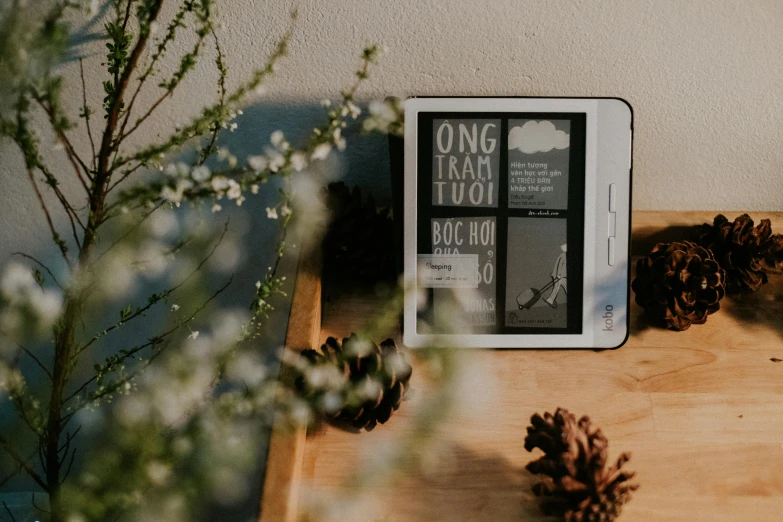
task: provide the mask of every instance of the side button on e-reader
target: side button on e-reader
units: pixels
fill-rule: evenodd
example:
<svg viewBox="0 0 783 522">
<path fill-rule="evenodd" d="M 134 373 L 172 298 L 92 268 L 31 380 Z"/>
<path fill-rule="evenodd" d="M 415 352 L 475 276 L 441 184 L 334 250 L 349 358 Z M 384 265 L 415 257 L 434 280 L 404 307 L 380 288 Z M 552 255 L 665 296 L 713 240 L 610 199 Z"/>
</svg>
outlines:
<svg viewBox="0 0 783 522">
<path fill-rule="evenodd" d="M 608 215 L 608 237 L 616 237 L 616 213 L 611 211 Z"/>
<path fill-rule="evenodd" d="M 608 264 L 612 267 L 615 263 L 615 247 L 616 225 L 616 202 L 617 192 L 615 184 L 609 184 L 609 201 L 608 224 Z"/>
<path fill-rule="evenodd" d="M 608 237 L 608 264 L 613 267 L 615 263 L 615 237 Z"/>
<path fill-rule="evenodd" d="M 616 184 L 609 184 L 609 212 L 616 212 Z"/>
</svg>

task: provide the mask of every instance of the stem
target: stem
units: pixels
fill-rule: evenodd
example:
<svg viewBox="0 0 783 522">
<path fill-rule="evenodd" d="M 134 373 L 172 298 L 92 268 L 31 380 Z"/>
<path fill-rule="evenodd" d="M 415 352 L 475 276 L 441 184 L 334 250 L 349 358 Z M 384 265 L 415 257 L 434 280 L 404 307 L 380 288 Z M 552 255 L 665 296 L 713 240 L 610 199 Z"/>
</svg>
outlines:
<svg viewBox="0 0 783 522">
<path fill-rule="evenodd" d="M 45 437 L 45 458 L 46 478 L 52 511 L 51 522 L 63 522 L 65 518 L 63 511 L 61 493 L 63 461 L 59 457 L 63 424 L 62 408 L 64 403 L 63 396 L 70 372 L 74 345 L 74 331 L 80 315 L 81 303 L 80 291 L 66 292 L 66 302 L 65 311 L 59 324 L 55 329 L 55 342 L 54 359 L 52 367 L 52 385 L 48 411 L 48 419 Z M 121 75 L 117 78 L 116 93 L 109 112 L 98 155 L 97 168 L 89 193 L 89 215 L 78 257 L 77 274 L 88 271 L 90 264 L 91 253 L 96 241 L 98 229 L 102 222 L 105 209 L 106 188 L 112 172 L 109 166 L 109 160 L 125 92 L 132 75 L 142 55 L 150 34 L 141 34 Z M 147 22 L 151 23 L 157 18 L 164 0 L 158 0 L 151 8 Z"/>
<path fill-rule="evenodd" d="M 8 454 L 11 458 L 19 464 L 21 468 L 25 470 L 31 478 L 37 482 L 45 491 L 50 491 L 46 483 L 36 472 L 34 468 L 27 461 L 24 457 L 15 451 L 4 437 L 0 434 L 0 445 Z"/>
<path fill-rule="evenodd" d="M 97 155 L 90 123 L 90 110 L 87 102 L 86 85 L 83 63 L 83 59 L 80 58 L 79 62 L 80 68 L 80 75 L 82 87 L 83 103 L 83 111 L 86 123 L 86 127 L 91 147 L 92 155 L 92 166 L 94 170 L 96 166 L 96 157 Z M 88 171 L 88 176 L 90 175 Z"/>
</svg>

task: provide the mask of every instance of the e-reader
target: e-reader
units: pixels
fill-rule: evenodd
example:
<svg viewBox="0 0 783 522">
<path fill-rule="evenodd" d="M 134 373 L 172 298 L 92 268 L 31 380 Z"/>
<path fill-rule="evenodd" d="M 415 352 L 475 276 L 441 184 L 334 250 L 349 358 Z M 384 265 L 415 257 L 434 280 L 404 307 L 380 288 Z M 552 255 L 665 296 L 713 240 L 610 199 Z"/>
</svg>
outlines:
<svg viewBox="0 0 783 522">
<path fill-rule="evenodd" d="M 629 329 L 629 262 L 633 115 L 629 103 L 617 98 L 459 98 L 415 97 L 405 103 L 404 176 L 404 285 L 403 343 L 408 347 L 549 348 L 618 348 L 627 340 Z"/>
</svg>

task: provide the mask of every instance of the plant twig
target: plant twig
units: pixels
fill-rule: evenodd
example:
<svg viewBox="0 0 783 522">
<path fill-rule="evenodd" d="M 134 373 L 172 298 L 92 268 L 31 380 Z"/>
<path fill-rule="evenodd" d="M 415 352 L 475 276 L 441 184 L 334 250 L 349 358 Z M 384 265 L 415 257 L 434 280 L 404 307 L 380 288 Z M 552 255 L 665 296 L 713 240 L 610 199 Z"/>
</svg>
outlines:
<svg viewBox="0 0 783 522">
<path fill-rule="evenodd" d="M 80 75 L 82 87 L 83 101 L 83 111 L 86 123 L 86 127 L 91 147 L 92 155 L 92 166 L 95 170 L 96 155 L 97 156 L 95 144 L 91 129 L 90 118 L 90 110 L 87 103 L 86 86 L 83 63 L 83 59 L 80 58 L 79 62 L 80 68 Z M 89 171 L 87 174 L 90 177 Z"/>
<path fill-rule="evenodd" d="M 8 440 L 0 433 L 0 444 L 9 456 L 14 460 L 27 472 L 30 477 L 44 489 L 44 491 L 49 491 L 49 487 L 44 480 L 40 477 L 32 466 L 18 453 L 11 446 Z"/>
<path fill-rule="evenodd" d="M 21 350 L 34 360 L 40 368 L 42 370 L 43 370 L 50 380 L 52 380 L 52 375 L 50 372 L 36 356 L 30 351 L 25 347 L 20 345 Z"/>
<path fill-rule="evenodd" d="M 5 501 L 2 502 L 4 508 L 10 517 L 11 521 L 12 522 L 16 522 L 16 520 L 13 514 L 7 505 Z"/>
<path fill-rule="evenodd" d="M 217 56 L 215 61 L 219 74 L 219 78 L 218 82 L 220 94 L 219 103 L 221 107 L 225 107 L 225 100 L 227 93 L 226 84 L 227 68 L 225 64 L 224 57 L 217 34 L 212 27 L 211 32 L 214 40 Z M 220 132 L 220 126 L 215 124 L 213 132 L 208 146 L 202 151 L 199 165 L 203 165 L 212 153 L 217 139 Z"/>
<path fill-rule="evenodd" d="M 142 125 L 158 108 L 166 99 L 172 96 L 187 71 L 184 65 L 181 65 L 179 70 L 175 74 L 173 79 L 165 86 L 166 92 L 153 103 L 142 117 L 137 120 L 134 124 L 127 132 L 123 133 L 123 130 L 129 118 L 126 118 L 121 127 L 120 132 L 113 146 L 115 149 L 115 159 L 121 143 L 142 126 Z M 199 54 L 205 35 L 200 34 L 192 50 L 185 56 L 195 61 Z"/>
<path fill-rule="evenodd" d="M 36 263 L 43 268 L 50 276 L 56 285 L 62 290 L 64 290 L 63 286 L 59 282 L 50 269 L 43 263 L 35 257 L 25 253 L 21 252 L 15 252 L 11 255 L 17 255 L 31 260 Z"/>
<path fill-rule="evenodd" d="M 33 187 L 42 209 L 45 215 L 54 242 L 57 244 L 64 259 L 69 268 L 73 268 L 71 261 L 67 253 L 68 249 L 64 241 L 60 237 L 55 228 L 50 214 L 35 180 L 32 167 L 28 167 L 27 169 L 29 180 Z"/>
<path fill-rule="evenodd" d="M 47 103 L 39 96 L 34 94 L 33 97 L 47 115 L 56 133 L 58 138 L 65 148 L 66 154 L 78 178 L 86 192 L 89 193 L 89 189 L 82 175 L 81 167 L 85 173 L 89 174 L 89 169 L 80 156 L 76 153 L 75 149 L 67 136 L 57 123 L 57 115 L 52 105 Z"/>
<path fill-rule="evenodd" d="M 174 327 L 152 338 L 146 343 L 133 348 L 122 355 L 118 360 L 119 363 L 129 358 L 146 348 L 153 347 L 158 344 L 164 339 L 195 318 L 212 301 L 226 289 L 233 281 L 233 275 L 225 284 L 216 291 L 186 318 L 176 323 Z M 98 400 L 114 392 L 125 383 L 130 381 L 139 373 L 148 367 L 151 363 L 162 351 L 162 349 L 150 356 L 146 363 L 132 372 L 126 377 L 115 382 L 113 386 L 108 387 L 103 391 L 90 398 L 92 400 Z M 97 375 L 94 375 L 67 398 L 65 402 L 80 394 L 83 391 L 91 384 L 97 380 Z M 68 418 L 84 406 L 81 404 L 68 415 Z"/>
<path fill-rule="evenodd" d="M 223 230 L 212 248 L 200 262 L 184 279 L 174 286 L 164 291 L 158 295 L 162 298 L 150 301 L 147 305 L 138 309 L 124 320 L 108 327 L 95 336 L 82 347 L 78 348 L 73 356 L 75 357 L 79 355 L 96 341 L 101 338 L 105 337 L 109 332 L 119 328 L 126 323 L 142 315 L 161 300 L 169 295 L 181 287 L 203 268 L 204 264 L 212 257 L 222 242 L 228 230 L 228 226 L 229 222 L 227 221 L 224 226 Z M 66 401 L 74 395 L 72 394 Z"/>
</svg>

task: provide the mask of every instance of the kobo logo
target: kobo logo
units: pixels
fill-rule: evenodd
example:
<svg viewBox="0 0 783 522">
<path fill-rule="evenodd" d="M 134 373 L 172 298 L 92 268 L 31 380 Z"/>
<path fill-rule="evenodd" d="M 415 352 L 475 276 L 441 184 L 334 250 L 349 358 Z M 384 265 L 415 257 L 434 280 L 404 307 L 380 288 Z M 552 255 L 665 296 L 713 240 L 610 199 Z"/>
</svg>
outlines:
<svg viewBox="0 0 783 522">
<path fill-rule="evenodd" d="M 608 304 L 605 308 L 605 312 L 603 316 L 601 316 L 604 321 L 604 327 L 602 331 L 613 332 L 613 306 Z"/>
</svg>

